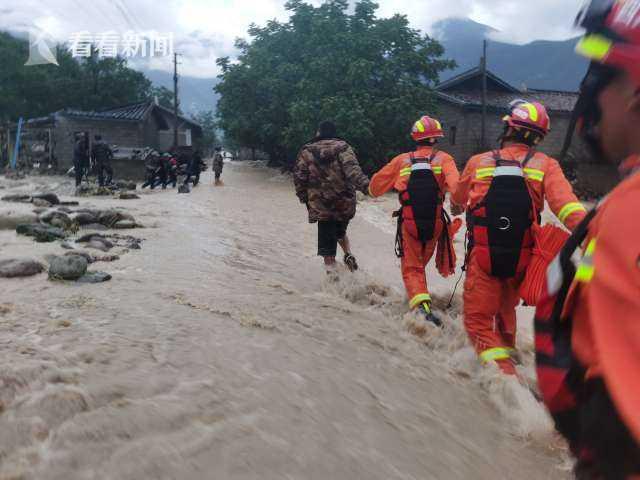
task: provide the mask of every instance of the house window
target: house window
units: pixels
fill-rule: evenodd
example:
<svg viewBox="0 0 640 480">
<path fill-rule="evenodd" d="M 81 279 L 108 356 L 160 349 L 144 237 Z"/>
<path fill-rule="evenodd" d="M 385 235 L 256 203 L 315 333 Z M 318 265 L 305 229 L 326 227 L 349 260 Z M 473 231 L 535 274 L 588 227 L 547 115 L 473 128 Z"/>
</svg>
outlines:
<svg viewBox="0 0 640 480">
<path fill-rule="evenodd" d="M 450 130 L 450 144 L 453 145 L 451 146 L 456 145 L 457 130 L 457 126 L 452 126 Z"/>
</svg>

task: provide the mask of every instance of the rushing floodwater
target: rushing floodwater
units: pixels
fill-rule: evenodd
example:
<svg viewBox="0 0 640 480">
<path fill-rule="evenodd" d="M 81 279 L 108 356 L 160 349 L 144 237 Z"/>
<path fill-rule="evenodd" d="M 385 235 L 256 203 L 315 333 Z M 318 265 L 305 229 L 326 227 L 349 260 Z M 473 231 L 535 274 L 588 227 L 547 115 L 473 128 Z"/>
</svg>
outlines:
<svg viewBox="0 0 640 480">
<path fill-rule="evenodd" d="M 142 250 L 123 255 L 120 261 L 90 266 L 113 274 L 113 281 L 102 285 L 48 283 L 45 275 L 23 280 L 0 280 L 0 479 L 181 479 L 381 479 L 569 479 L 567 460 L 546 415 L 527 389 L 491 370 L 479 368 L 461 327 L 460 290 L 446 319 L 445 332 L 412 335 L 421 325 L 406 309 L 398 264 L 393 252 L 393 198 L 363 202 L 350 234 L 362 271 L 353 276 L 344 272 L 337 283 L 329 282 L 315 253 L 315 227 L 306 223 L 306 213 L 294 196 L 289 178 L 254 164 L 235 164 L 225 170 L 226 187 L 212 188 L 209 173 L 191 195 L 178 195 L 173 191 L 144 193 L 141 200 L 127 202 L 92 198 L 81 201 L 83 206 L 125 206 L 146 228 L 132 233 L 145 239 Z M 62 251 L 58 244 L 40 245 L 9 231 L 0 231 L 0 258 L 23 256 L 39 258 Z M 521 312 L 521 346 L 527 366 L 520 372 L 533 383 L 530 312 Z M 430 268 L 435 299 L 441 307 L 445 305 L 456 279 L 441 280 Z M 0 181 L 1 193 L 33 190 L 33 183 Z M 57 178 L 56 192 L 69 192 L 69 182 Z"/>
</svg>

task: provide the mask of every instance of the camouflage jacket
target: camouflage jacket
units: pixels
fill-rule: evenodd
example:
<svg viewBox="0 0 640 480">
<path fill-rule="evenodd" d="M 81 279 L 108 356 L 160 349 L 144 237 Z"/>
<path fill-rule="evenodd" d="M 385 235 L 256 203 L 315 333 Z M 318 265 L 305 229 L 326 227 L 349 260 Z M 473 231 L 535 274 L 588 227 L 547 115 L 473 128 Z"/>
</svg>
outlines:
<svg viewBox="0 0 640 480">
<path fill-rule="evenodd" d="M 217 153 L 214 157 L 213 164 L 213 171 L 218 172 L 222 172 L 224 164 L 223 156 L 221 154 Z"/>
<path fill-rule="evenodd" d="M 294 172 L 294 182 L 297 195 L 301 202 L 307 204 L 309 215 L 309 223 L 320 221 L 347 221 L 354 217 L 356 210 L 356 189 L 366 193 L 369 185 L 369 179 L 363 172 L 353 150 L 345 141 L 338 139 L 319 139 L 304 146 L 299 153 Z"/>
</svg>

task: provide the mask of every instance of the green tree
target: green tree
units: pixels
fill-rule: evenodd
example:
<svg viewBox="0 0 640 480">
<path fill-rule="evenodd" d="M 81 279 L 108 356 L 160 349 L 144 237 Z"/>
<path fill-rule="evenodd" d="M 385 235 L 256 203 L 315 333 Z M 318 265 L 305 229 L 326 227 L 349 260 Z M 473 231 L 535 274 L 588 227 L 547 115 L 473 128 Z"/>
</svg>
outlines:
<svg viewBox="0 0 640 480">
<path fill-rule="evenodd" d="M 205 153 L 210 154 L 217 145 L 219 141 L 217 131 L 217 124 L 215 115 L 213 111 L 202 111 L 194 116 L 194 120 L 202 126 L 203 130 L 203 135 L 199 146 Z"/>
<path fill-rule="evenodd" d="M 173 91 L 163 86 L 153 86 L 150 90 L 149 96 L 149 100 L 153 101 L 158 100 L 158 104 L 172 111 L 174 107 L 174 95 Z M 181 109 L 179 106 L 178 111 L 179 116 L 184 114 Z"/>
<path fill-rule="evenodd" d="M 62 46 L 58 48 L 58 58 L 59 66 L 51 65 L 25 66 L 25 62 L 28 57 L 28 42 L 0 31 L 0 121 L 15 120 L 21 116 L 27 118 L 42 116 L 67 107 L 88 110 L 100 110 L 140 101 L 150 98 L 151 82 L 141 73 L 129 68 L 124 58 L 99 58 L 95 53 L 88 59 L 76 59 Z"/>
<path fill-rule="evenodd" d="M 301 145 L 312 138 L 320 119 L 334 119 L 340 134 L 355 147 L 365 168 L 372 170 L 409 145 L 408 130 L 417 117 L 434 109 L 432 90 L 441 71 L 454 66 L 453 62 L 443 59 L 444 50 L 440 44 L 410 27 L 406 16 L 396 15 L 389 18 L 376 18 L 378 5 L 370 0 L 359 0 L 353 13 L 349 14 L 347 0 L 328 0 L 318 8 L 299 0 L 292 0 L 285 5 L 292 15 L 287 23 L 272 21 L 261 27 L 253 25 L 249 28 L 250 41 L 239 40 L 235 43 L 240 52 L 237 63 L 227 58 L 217 59 L 222 71 L 216 90 L 220 95 L 218 106 L 219 124 L 227 138 L 238 144 L 265 151 L 275 164 L 291 166 Z"/>
</svg>

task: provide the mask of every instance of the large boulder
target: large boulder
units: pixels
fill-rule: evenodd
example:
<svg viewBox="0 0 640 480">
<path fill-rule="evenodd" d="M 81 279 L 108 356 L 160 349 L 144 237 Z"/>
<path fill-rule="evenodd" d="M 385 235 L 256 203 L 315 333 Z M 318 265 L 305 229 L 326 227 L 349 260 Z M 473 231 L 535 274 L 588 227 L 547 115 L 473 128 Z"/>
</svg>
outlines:
<svg viewBox="0 0 640 480">
<path fill-rule="evenodd" d="M 53 205 L 57 205 L 60 204 L 60 200 L 59 200 L 58 196 L 52 193 L 37 193 L 33 195 L 32 196 L 32 200 L 38 199 L 47 201 L 48 202 Z"/>
<path fill-rule="evenodd" d="M 32 200 L 32 204 L 36 207 L 41 208 L 48 208 L 52 206 L 53 205 L 49 202 L 43 199 L 42 199 L 37 198 Z"/>
<path fill-rule="evenodd" d="M 131 200 L 140 199 L 140 198 L 137 194 L 129 192 L 121 192 L 118 198 L 121 200 Z"/>
<path fill-rule="evenodd" d="M 53 258 L 49 266 L 49 278 L 56 280 L 77 280 L 83 276 L 84 276 L 87 271 L 88 265 L 86 258 L 76 255 L 68 255 L 70 256 L 57 257 Z"/>
<path fill-rule="evenodd" d="M 98 223 L 98 216 L 88 211 L 79 211 L 81 212 L 76 212 L 70 215 L 71 221 L 76 223 L 79 225 L 83 226 Z"/>
<path fill-rule="evenodd" d="M 56 241 L 57 240 L 66 238 L 65 232 L 59 228 L 37 224 L 21 224 L 16 227 L 16 232 L 20 235 L 28 236 L 34 238 L 36 242 L 44 243 Z"/>
<path fill-rule="evenodd" d="M 110 210 L 108 211 L 104 211 L 100 213 L 98 221 L 101 224 L 111 228 L 117 223 L 124 220 L 131 221 L 135 223 L 135 219 L 129 214 L 125 213 L 115 210 Z"/>
<path fill-rule="evenodd" d="M 113 230 L 114 229 L 118 229 L 122 230 L 127 229 L 131 229 L 138 228 L 138 224 L 134 221 L 128 220 L 121 220 L 112 225 Z"/>
<path fill-rule="evenodd" d="M 34 260 L 26 259 L 5 259 L 0 261 L 0 277 L 5 278 L 12 278 L 34 276 L 44 271 L 44 266 L 40 263 Z"/>
<path fill-rule="evenodd" d="M 137 186 L 136 182 L 130 181 L 120 180 L 115 182 L 115 185 L 117 189 L 122 190 L 136 190 Z"/>
<path fill-rule="evenodd" d="M 15 230 L 18 225 L 23 224 L 28 224 L 37 223 L 38 219 L 36 215 L 33 213 L 10 209 L 0 209 L 0 230 Z"/>
<path fill-rule="evenodd" d="M 69 216 L 65 213 L 60 211 L 48 211 L 43 214 L 39 217 L 40 221 L 48 224 L 54 227 L 60 228 L 64 230 L 68 230 L 72 228 L 73 222 Z"/>
</svg>

